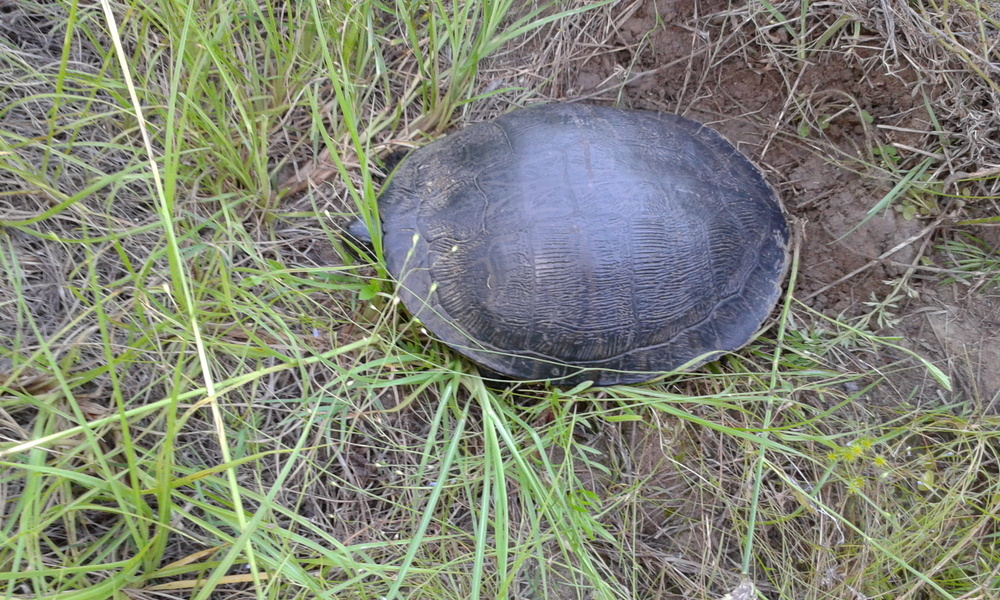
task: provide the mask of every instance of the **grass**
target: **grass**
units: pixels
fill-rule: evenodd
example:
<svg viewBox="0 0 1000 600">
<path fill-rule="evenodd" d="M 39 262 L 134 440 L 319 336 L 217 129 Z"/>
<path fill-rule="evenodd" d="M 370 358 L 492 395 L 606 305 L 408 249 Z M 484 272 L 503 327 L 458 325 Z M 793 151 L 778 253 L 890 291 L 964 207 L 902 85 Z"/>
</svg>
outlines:
<svg viewBox="0 0 1000 600">
<path fill-rule="evenodd" d="M 986 242 L 968 233 L 965 233 L 952 240 L 946 240 L 938 249 L 947 257 L 952 265 L 951 276 L 944 279 L 943 283 L 948 284 L 964 280 L 977 289 L 1000 285 L 1000 257 L 997 253 L 997 249 Z"/>
<path fill-rule="evenodd" d="M 552 7 L 501 1 L 460 3 L 172 2 L 84 4 L 1 2 L 0 58 L 0 341 L 0 598 L 25 598 L 717 598 L 749 582 L 762 598 L 995 598 L 1000 584 L 998 422 L 979 399 L 953 392 L 947 373 L 878 328 L 879 312 L 852 317 L 816 313 L 793 292 L 774 326 L 748 349 L 700 371 L 643 387 L 562 390 L 534 385 L 494 391 L 465 362 L 429 337 L 392 301 L 392 286 L 379 264 L 358 264 L 340 249 L 338 230 L 349 214 L 374 223 L 379 156 L 435 137 L 451 126 L 542 95 L 579 64 L 603 56 L 601 32 L 637 9 L 629 3 L 565 3 Z M 968 91 L 992 89 L 982 60 L 996 25 L 977 3 L 909 3 L 904 40 L 914 61 L 917 18 L 944 15 L 939 28 L 923 30 L 933 60 L 954 55 Z M 840 18 L 795 2 L 750 5 L 752 16 L 789 35 L 773 66 L 791 74 L 804 61 L 858 42 L 863 15 Z M 989 148 L 971 145 L 951 172 L 915 157 L 868 165 L 904 188 L 914 178 L 927 190 L 989 158 Z M 996 282 L 999 268 L 987 242 L 964 236 L 940 252 L 955 259 L 940 276 Z M 808 120 L 810 145 L 826 143 L 833 108 L 801 102 L 782 124 L 789 138 Z M 989 176 L 962 180 L 957 196 L 971 200 L 960 217 L 975 220 L 993 196 Z M 931 133 L 940 155 L 957 143 L 943 123 Z M 969 14 L 985 18 L 968 36 L 959 28 Z M 928 104 L 929 114 L 952 124 L 940 104 Z"/>
</svg>

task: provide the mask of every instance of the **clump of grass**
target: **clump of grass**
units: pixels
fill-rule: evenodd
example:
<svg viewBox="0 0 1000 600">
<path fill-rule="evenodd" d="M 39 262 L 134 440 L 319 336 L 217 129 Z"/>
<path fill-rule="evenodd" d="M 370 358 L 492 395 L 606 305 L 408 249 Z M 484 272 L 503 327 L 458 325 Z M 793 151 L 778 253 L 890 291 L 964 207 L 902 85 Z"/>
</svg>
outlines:
<svg viewBox="0 0 1000 600">
<path fill-rule="evenodd" d="M 947 240 L 938 247 L 938 251 L 945 255 L 952 264 L 951 275 L 944 278 L 941 283 L 946 284 L 961 281 L 965 282 L 977 289 L 1000 285 L 1000 255 L 997 248 L 991 246 L 975 236 L 965 232 L 961 232 L 955 239 Z"/>
</svg>

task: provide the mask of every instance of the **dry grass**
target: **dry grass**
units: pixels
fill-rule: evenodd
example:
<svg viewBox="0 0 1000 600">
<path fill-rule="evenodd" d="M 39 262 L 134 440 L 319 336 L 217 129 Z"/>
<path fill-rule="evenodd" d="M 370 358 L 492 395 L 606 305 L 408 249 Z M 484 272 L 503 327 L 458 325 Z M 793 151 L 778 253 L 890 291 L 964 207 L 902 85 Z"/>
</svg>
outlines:
<svg viewBox="0 0 1000 600">
<path fill-rule="evenodd" d="M 717 598 L 722 596 L 776 598 L 1000 598 L 1000 429 L 992 402 L 973 381 L 919 359 L 933 350 L 926 339 L 897 337 L 931 288 L 975 280 L 975 294 L 995 294 L 1000 150 L 996 11 L 980 2 L 711 2 L 563 2 L 540 13 L 501 2 L 383 8 L 375 3 L 39 3 L 0 1 L 0 432 L 0 597 L 57 598 Z M 436 137 L 452 125 L 482 120 L 521 104 L 567 96 L 683 112 L 714 122 L 769 168 L 796 216 L 819 214 L 834 187 L 807 190 L 796 170 L 822 163 L 824 176 L 862 182 L 878 195 L 856 208 L 854 227 L 892 211 L 921 223 L 899 249 L 844 270 L 848 286 L 899 258 L 891 283 L 845 310 L 813 310 L 814 300 L 840 289 L 805 262 L 774 326 L 747 350 L 695 373 L 647 386 L 586 391 L 520 386 L 501 391 L 486 388 L 471 366 L 429 338 L 392 301 L 391 284 L 378 264 L 358 264 L 341 250 L 338 232 L 347 214 L 373 219 L 382 156 Z M 834 80 L 822 75 L 838 68 L 858 78 Z"/>
</svg>

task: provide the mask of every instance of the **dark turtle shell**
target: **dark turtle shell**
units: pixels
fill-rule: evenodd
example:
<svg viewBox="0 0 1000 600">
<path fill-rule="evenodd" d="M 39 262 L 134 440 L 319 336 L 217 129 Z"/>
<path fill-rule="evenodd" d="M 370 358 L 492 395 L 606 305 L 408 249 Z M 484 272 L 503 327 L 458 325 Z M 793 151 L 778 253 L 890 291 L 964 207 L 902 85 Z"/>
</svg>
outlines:
<svg viewBox="0 0 1000 600">
<path fill-rule="evenodd" d="M 697 122 L 673 114 L 559 103 L 518 110 L 490 122 L 478 123 L 412 152 L 400 165 L 379 198 L 386 265 L 408 310 L 442 341 L 486 368 L 515 378 L 556 380 L 562 386 L 591 379 L 597 386 L 641 382 L 686 365 L 693 366 L 748 344 L 778 300 L 788 261 L 788 227 L 778 199 L 758 168 L 716 132 Z"/>
</svg>

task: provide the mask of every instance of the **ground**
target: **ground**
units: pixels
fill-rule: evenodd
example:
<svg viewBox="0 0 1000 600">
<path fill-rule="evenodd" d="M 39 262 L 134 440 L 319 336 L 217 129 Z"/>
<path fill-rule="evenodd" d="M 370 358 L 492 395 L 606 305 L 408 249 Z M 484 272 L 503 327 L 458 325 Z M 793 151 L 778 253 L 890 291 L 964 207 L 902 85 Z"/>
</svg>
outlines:
<svg viewBox="0 0 1000 600">
<path fill-rule="evenodd" d="M 517 9 L 570 12 L 468 53 L 474 33 L 488 29 L 477 3 L 249 3 L 189 11 L 179 2 L 125 5 L 0 1 L 0 204 L 0 530 L 0 572 L 10 597 L 101 597 L 104 584 L 129 597 L 307 597 L 718 598 L 754 590 L 763 598 L 997 598 L 1000 383 L 1000 104 L 997 7 L 975 2 L 636 0 L 515 4 Z M 787 298 L 758 342 L 716 364 L 650 385 L 579 391 L 533 385 L 487 390 L 471 365 L 438 343 L 398 307 L 376 264 L 342 251 L 341 226 L 373 205 L 392 154 L 529 103 L 575 100 L 684 114 L 720 131 L 760 166 L 781 197 L 796 236 Z M 135 84 L 147 121 L 140 123 L 126 82 Z M 523 25 L 517 13 L 504 17 L 495 32 Z M 115 46 L 107 14 L 122 27 L 121 47 Z M 118 72 L 118 58 L 131 62 L 131 76 Z"/>
</svg>

